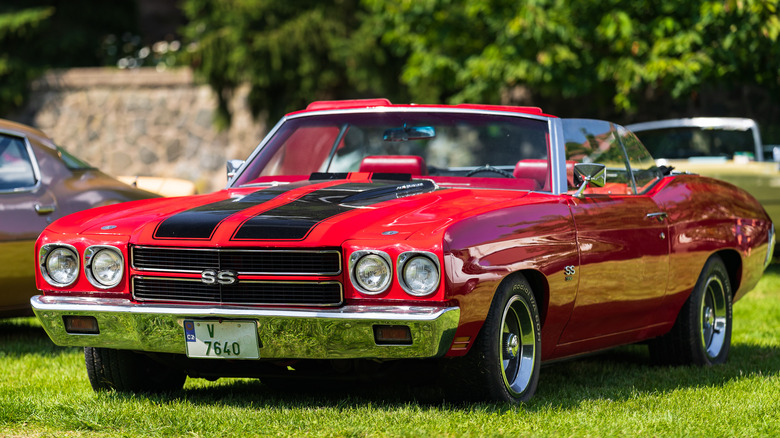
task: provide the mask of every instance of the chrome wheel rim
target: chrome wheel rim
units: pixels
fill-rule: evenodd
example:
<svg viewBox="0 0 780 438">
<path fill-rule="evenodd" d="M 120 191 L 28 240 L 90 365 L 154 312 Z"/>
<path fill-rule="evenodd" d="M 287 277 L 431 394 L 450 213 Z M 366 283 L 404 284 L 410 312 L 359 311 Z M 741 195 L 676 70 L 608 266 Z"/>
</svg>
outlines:
<svg viewBox="0 0 780 438">
<path fill-rule="evenodd" d="M 522 394 L 529 386 L 535 366 L 536 354 L 536 336 L 534 320 L 528 305 L 518 297 L 514 296 L 509 301 L 504 309 L 502 321 L 502 331 L 500 339 L 499 352 L 501 361 L 503 378 L 507 389 L 515 396 Z"/>
<path fill-rule="evenodd" d="M 719 278 L 715 277 L 709 278 L 705 287 L 699 315 L 701 331 L 701 339 L 702 345 L 708 357 L 712 359 L 717 357 L 721 352 L 725 342 L 728 322 L 727 317 L 727 307 L 726 292 L 723 284 Z"/>
</svg>

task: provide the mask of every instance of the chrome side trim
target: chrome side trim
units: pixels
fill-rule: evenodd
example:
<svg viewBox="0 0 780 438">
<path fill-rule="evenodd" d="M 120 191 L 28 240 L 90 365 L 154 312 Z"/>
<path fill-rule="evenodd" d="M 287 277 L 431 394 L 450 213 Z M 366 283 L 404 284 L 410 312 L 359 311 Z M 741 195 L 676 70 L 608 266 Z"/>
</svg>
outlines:
<svg viewBox="0 0 780 438">
<path fill-rule="evenodd" d="M 156 305 L 137 303 L 122 298 L 95 298 L 56 296 L 35 296 L 30 299 L 33 310 L 47 333 L 55 344 L 63 346 L 86 346 L 181 354 L 186 354 L 183 324 L 185 319 L 239 319 L 256 321 L 261 359 L 427 358 L 443 356 L 451 346 L 460 316 L 460 307 L 392 306 L 346 306 L 336 309 L 265 309 L 237 306 Z M 411 345 L 377 345 L 374 340 L 373 325 L 407 325 L 410 329 L 413 341 Z M 62 316 L 88 316 L 97 318 L 100 331 L 97 335 L 68 334 L 65 330 Z"/>
</svg>

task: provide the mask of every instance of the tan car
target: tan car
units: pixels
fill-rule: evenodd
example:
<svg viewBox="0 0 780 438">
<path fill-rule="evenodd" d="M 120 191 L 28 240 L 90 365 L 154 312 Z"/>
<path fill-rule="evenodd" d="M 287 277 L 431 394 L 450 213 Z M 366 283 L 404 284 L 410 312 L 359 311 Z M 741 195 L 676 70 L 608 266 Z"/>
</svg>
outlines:
<svg viewBox="0 0 780 438">
<path fill-rule="evenodd" d="M 41 131 L 24 125 L 0 119 L 0 317 L 31 315 L 30 297 L 36 294 L 34 275 L 34 242 L 44 228 L 58 218 L 88 208 L 154 197 L 159 195 L 132 187 L 108 176 L 75 157 L 56 145 Z"/>
<path fill-rule="evenodd" d="M 660 165 L 672 166 L 677 171 L 694 173 L 712 177 L 729 182 L 748 191 L 762 204 L 774 223 L 780 223 L 780 163 L 774 160 L 780 160 L 780 148 L 763 146 L 757 123 L 751 119 L 744 118 L 698 117 L 655 121 L 634 124 L 625 126 L 637 135 Z"/>
</svg>

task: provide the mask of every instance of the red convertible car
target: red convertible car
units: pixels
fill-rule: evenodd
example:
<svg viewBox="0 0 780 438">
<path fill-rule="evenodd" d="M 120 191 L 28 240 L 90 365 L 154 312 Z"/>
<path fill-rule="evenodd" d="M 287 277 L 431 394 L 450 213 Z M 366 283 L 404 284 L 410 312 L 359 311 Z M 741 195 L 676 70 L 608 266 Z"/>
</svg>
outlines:
<svg viewBox="0 0 780 438">
<path fill-rule="evenodd" d="M 95 390 L 164 391 L 181 389 L 186 377 L 257 377 L 266 382 L 356 374 L 380 364 L 435 364 L 441 384 L 477 398 L 515 403 L 530 399 L 538 386 L 540 363 L 646 340 L 657 363 L 710 365 L 724 362 L 729 354 L 732 326 L 732 305 L 755 286 L 771 259 L 775 239 L 774 226 L 756 199 L 728 183 L 659 167 L 631 131 L 607 121 L 556 118 L 536 108 L 477 105 L 394 105 L 383 99 L 313 103 L 305 110 L 286 115 L 234 173 L 225 191 L 185 198 L 146 200 L 74 214 L 51 224 L 36 241 L 37 286 L 43 293 L 31 300 L 35 313 L 56 345 L 84 346 L 89 379 Z"/>
</svg>

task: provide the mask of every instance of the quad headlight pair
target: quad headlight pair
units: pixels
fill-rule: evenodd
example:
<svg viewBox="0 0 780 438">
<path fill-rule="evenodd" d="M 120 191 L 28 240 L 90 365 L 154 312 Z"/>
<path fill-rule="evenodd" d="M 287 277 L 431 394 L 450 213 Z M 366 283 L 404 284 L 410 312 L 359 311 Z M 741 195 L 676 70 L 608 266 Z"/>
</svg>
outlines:
<svg viewBox="0 0 780 438">
<path fill-rule="evenodd" d="M 396 270 L 399 283 L 404 291 L 413 296 L 426 296 L 435 292 L 439 285 L 440 277 L 440 267 L 438 259 L 435 254 L 428 252 L 404 252 L 398 256 L 396 263 Z M 393 277 L 392 261 L 390 256 L 382 251 L 363 250 L 352 253 L 349 260 L 349 268 L 350 276 L 353 286 L 363 294 L 374 295 L 384 292 L 390 287 Z"/>
<path fill-rule="evenodd" d="M 41 248 L 39 256 L 39 265 L 40 271 L 46 281 L 54 287 L 68 287 L 77 280 L 80 269 L 80 259 L 76 248 L 67 244 L 47 244 Z M 124 258 L 120 250 L 112 246 L 95 245 L 87 248 L 84 252 L 84 271 L 87 278 L 92 285 L 100 289 L 108 289 L 117 286 L 120 282 L 124 273 Z"/>
</svg>

